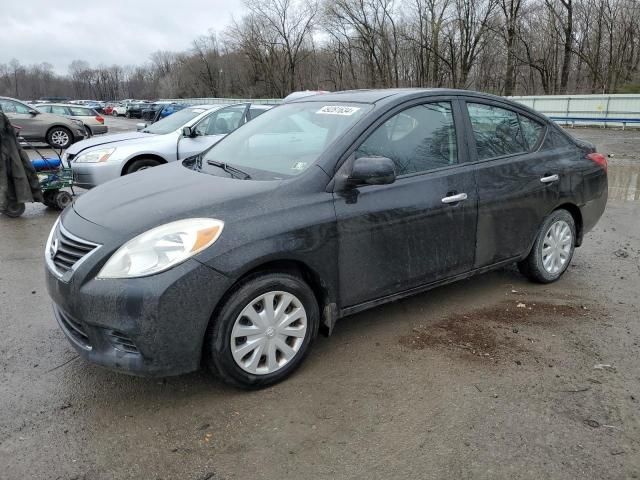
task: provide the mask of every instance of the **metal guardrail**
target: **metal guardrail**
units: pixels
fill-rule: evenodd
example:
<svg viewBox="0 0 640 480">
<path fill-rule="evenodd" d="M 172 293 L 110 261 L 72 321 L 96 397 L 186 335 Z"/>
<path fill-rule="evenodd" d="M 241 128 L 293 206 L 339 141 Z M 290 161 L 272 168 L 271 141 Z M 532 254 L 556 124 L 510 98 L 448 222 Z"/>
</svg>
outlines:
<svg viewBox="0 0 640 480">
<path fill-rule="evenodd" d="M 613 94 L 609 95 L 558 95 L 536 96 L 513 96 L 508 98 L 534 109 L 556 121 L 574 125 L 578 123 L 600 126 L 613 125 L 620 126 L 624 129 L 628 126 L 640 126 L 640 94 Z M 281 104 L 283 99 L 271 98 L 267 99 L 217 98 L 189 98 L 187 99 L 162 99 L 164 100 L 193 105 L 249 102 L 259 104 Z"/>
<path fill-rule="evenodd" d="M 177 99 L 160 99 L 163 101 L 181 103 L 191 105 L 198 105 L 221 104 L 244 103 L 248 102 L 255 104 L 278 104 L 282 103 L 282 99 L 252 99 L 230 98 L 179 98 Z"/>
<path fill-rule="evenodd" d="M 622 126 L 624 129 L 627 125 L 634 126 L 640 126 L 640 102 L 640 94 L 613 94 L 609 95 L 561 95 L 539 96 L 514 96 L 509 98 L 544 114 L 554 120 L 573 124 L 578 123 L 603 126 L 610 125 Z"/>
<path fill-rule="evenodd" d="M 627 124 L 638 124 L 640 127 L 640 118 L 616 118 L 580 117 L 563 117 L 549 116 L 550 119 L 557 123 L 571 124 L 572 128 L 575 127 L 575 123 L 597 124 L 601 123 L 603 127 L 611 123 L 622 124 L 622 129 L 625 130 Z"/>
</svg>

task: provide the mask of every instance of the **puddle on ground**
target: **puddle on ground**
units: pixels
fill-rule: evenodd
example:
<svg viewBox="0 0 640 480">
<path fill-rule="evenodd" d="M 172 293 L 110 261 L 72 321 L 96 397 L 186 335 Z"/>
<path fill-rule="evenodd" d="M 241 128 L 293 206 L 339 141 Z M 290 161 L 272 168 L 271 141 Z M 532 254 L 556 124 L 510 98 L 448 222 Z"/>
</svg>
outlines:
<svg viewBox="0 0 640 480">
<path fill-rule="evenodd" d="M 628 201 L 640 201 L 640 164 L 636 165 L 610 165 L 608 169 L 608 193 L 609 199 Z"/>
<path fill-rule="evenodd" d="M 530 349 L 532 340 L 519 330 L 531 331 L 531 327 L 553 327 L 571 320 L 598 318 L 602 315 L 600 311 L 582 305 L 564 304 L 555 304 L 537 301 L 528 303 L 506 302 L 464 313 L 455 313 L 432 325 L 413 328 L 411 333 L 399 338 L 399 344 L 412 350 L 421 350 L 441 347 L 455 351 L 463 352 L 473 358 L 481 358 L 494 361 L 516 356 Z"/>
</svg>

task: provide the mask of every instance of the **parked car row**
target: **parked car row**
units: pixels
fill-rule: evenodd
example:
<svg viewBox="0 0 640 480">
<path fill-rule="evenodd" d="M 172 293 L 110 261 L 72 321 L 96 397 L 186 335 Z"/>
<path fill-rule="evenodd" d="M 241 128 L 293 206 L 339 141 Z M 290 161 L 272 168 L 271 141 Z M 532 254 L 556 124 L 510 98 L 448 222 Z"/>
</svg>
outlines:
<svg viewBox="0 0 640 480">
<path fill-rule="evenodd" d="M 28 141 L 47 143 L 55 147 L 64 149 L 69 147 L 75 142 L 82 140 L 88 135 L 84 122 L 71 115 L 57 115 L 41 111 L 21 101 L 6 97 L 0 97 L 0 108 L 7 116 L 13 125 L 19 127 L 21 136 Z"/>
<path fill-rule="evenodd" d="M 66 209 L 52 229 L 45 248 L 46 282 L 58 324 L 79 355 L 92 362 L 131 374 L 160 376 L 190 372 L 204 365 L 229 384 L 247 388 L 261 388 L 286 378 L 302 363 L 321 326 L 330 333 L 339 318 L 514 262 L 529 279 L 546 284 L 558 280 L 568 268 L 576 248 L 603 213 L 607 199 L 607 160 L 589 143 L 575 139 L 540 114 L 517 103 L 491 95 L 449 89 L 396 89 L 340 92 L 302 97 L 272 109 L 250 104 L 186 108 L 138 132 L 82 141 L 66 151 L 75 171 L 87 186 L 163 163 L 167 165 L 120 178 L 85 193 Z"/>
<path fill-rule="evenodd" d="M 184 108 L 151 125 L 141 124 L 141 131 L 110 135 L 104 137 L 91 139 L 75 144 L 65 152 L 64 159 L 70 161 L 77 184 L 85 188 L 90 188 L 126 174 L 182 159 L 198 154 L 216 143 L 227 134 L 271 108 L 270 106 L 245 103 L 232 105 L 207 105 Z"/>
<path fill-rule="evenodd" d="M 87 106 L 81 106 L 73 104 L 59 104 L 51 103 L 49 104 L 42 104 L 36 105 L 36 109 L 44 113 L 48 113 L 65 116 L 82 122 L 86 131 L 88 137 L 98 134 L 104 134 L 108 132 L 108 128 L 104 123 L 104 118 L 94 109 Z"/>
</svg>

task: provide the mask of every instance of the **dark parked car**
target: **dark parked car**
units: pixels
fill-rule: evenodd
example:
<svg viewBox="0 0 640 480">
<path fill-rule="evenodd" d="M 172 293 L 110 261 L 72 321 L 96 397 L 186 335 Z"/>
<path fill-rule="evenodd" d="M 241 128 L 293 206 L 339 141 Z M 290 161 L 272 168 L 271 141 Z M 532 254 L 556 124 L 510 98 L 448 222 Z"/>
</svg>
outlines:
<svg viewBox="0 0 640 480">
<path fill-rule="evenodd" d="M 47 284 L 59 325 L 77 351 L 91 362 L 133 374 L 166 375 L 190 372 L 204 363 L 228 383 L 250 388 L 266 386 L 286 377 L 301 363 L 320 327 L 329 333 L 339 318 L 517 261 L 521 272 L 536 282 L 555 282 L 566 270 L 576 248 L 602 215 L 607 199 L 607 160 L 586 142 L 575 140 L 543 116 L 523 106 L 498 97 L 466 91 L 435 89 L 431 90 L 374 90 L 331 93 L 302 99 L 271 109 L 232 133 L 205 152 L 189 159 L 129 175 L 96 188 L 79 197 L 54 226 L 46 246 Z"/>
<path fill-rule="evenodd" d="M 185 104 L 169 103 L 171 104 L 155 104 L 154 108 L 142 111 L 142 119 L 147 121 L 148 124 L 151 124 L 187 107 L 187 105 Z"/>
<path fill-rule="evenodd" d="M 130 103 L 127 107 L 125 115 L 126 118 L 141 118 L 143 110 L 147 109 L 152 105 L 149 103 Z"/>
</svg>

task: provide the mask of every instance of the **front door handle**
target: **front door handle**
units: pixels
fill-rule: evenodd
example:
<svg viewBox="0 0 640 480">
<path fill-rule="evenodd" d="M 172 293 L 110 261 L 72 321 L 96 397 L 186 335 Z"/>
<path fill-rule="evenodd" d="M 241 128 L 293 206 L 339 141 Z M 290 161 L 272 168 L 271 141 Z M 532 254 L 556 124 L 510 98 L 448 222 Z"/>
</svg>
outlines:
<svg viewBox="0 0 640 480">
<path fill-rule="evenodd" d="M 552 175 L 546 176 L 541 178 L 540 181 L 543 183 L 551 183 L 559 180 L 559 176 L 558 174 L 554 174 Z"/>
<path fill-rule="evenodd" d="M 457 195 L 448 196 L 441 199 L 442 203 L 447 204 L 458 203 L 458 202 L 466 200 L 468 197 L 466 193 L 455 194 Z"/>
</svg>

